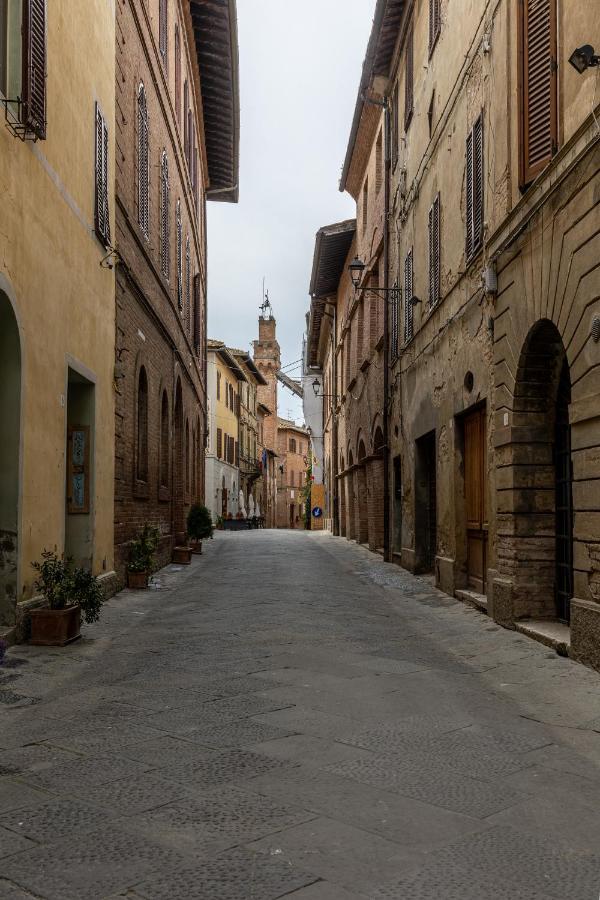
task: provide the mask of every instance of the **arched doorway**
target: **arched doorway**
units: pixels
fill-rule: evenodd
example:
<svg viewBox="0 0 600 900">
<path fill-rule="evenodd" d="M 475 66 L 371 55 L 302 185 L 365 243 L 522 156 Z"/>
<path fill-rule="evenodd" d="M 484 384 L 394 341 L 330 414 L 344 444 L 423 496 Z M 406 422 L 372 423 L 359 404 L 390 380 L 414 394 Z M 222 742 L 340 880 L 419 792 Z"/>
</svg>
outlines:
<svg viewBox="0 0 600 900">
<path fill-rule="evenodd" d="M 514 616 L 555 617 L 568 622 L 573 591 L 573 517 L 571 443 L 571 430 L 569 422 L 569 405 L 571 401 L 571 382 L 568 362 L 560 333 L 550 320 L 541 320 L 531 329 L 525 341 L 519 362 L 514 394 L 513 431 L 518 440 L 511 445 L 512 527 L 507 530 L 513 534 L 504 537 L 515 561 L 514 594 L 515 601 Z"/>
<path fill-rule="evenodd" d="M 173 520 L 175 537 L 185 530 L 184 507 L 184 492 L 185 488 L 184 481 L 185 470 L 184 465 L 184 419 L 181 383 L 178 379 L 176 387 L 173 423 L 174 430 L 173 451 L 173 463 L 172 467 L 173 477 Z"/>
<path fill-rule="evenodd" d="M 367 464 L 367 491 L 368 513 L 368 539 L 370 549 L 374 551 L 383 549 L 384 543 L 384 515 L 383 492 L 383 450 L 384 444 L 382 430 L 378 425 L 374 432 L 373 443 L 373 454 Z"/>
<path fill-rule="evenodd" d="M 364 441 L 360 438 L 357 449 L 357 466 L 354 473 L 355 483 L 355 512 L 357 517 L 356 526 L 356 540 L 360 543 L 367 543 L 369 539 L 368 514 L 367 482 L 366 469 L 366 450 Z"/>
<path fill-rule="evenodd" d="M 0 443 L 0 626 L 10 626 L 14 624 L 17 597 L 19 546 L 18 513 L 19 509 L 21 373 L 21 352 L 19 330 L 12 306 L 7 296 L 0 289 L 0 421 L 2 425 L 2 439 Z"/>
</svg>

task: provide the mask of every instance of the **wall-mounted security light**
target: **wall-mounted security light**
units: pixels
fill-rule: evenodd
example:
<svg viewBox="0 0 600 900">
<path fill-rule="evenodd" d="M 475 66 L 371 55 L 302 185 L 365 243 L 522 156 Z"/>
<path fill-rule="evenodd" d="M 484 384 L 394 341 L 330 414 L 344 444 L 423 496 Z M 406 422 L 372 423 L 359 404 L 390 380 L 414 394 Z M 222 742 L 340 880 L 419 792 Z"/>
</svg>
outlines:
<svg viewBox="0 0 600 900">
<path fill-rule="evenodd" d="M 587 44 L 576 49 L 569 58 L 569 62 L 576 70 L 579 74 L 583 74 L 585 70 L 591 67 L 595 67 L 600 65 L 600 56 L 595 54 L 594 49 L 591 45 Z"/>
</svg>

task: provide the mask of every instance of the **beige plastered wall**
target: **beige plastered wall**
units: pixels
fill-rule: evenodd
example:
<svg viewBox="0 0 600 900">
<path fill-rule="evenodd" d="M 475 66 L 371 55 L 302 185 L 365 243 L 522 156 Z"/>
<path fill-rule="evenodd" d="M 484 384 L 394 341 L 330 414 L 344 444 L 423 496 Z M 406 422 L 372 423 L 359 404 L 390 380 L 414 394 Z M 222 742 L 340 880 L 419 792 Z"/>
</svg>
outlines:
<svg viewBox="0 0 600 900">
<path fill-rule="evenodd" d="M 67 378 L 69 365 L 95 384 L 95 431 L 91 489 L 94 573 L 110 572 L 113 568 L 114 324 L 114 271 L 99 265 L 106 252 L 94 234 L 95 136 L 95 104 L 98 100 L 109 129 L 109 190 L 111 225 L 114 231 L 114 151 L 115 8 L 113 0 L 86 0 L 86 4 L 61 1 L 48 4 L 47 39 L 47 140 L 35 142 L 17 140 L 2 123 L 0 139 L 0 285 L 11 300 L 20 331 L 22 366 L 19 508 L 19 558 L 18 599 L 26 599 L 34 593 L 32 563 L 45 547 L 63 551 L 65 530 Z"/>
</svg>

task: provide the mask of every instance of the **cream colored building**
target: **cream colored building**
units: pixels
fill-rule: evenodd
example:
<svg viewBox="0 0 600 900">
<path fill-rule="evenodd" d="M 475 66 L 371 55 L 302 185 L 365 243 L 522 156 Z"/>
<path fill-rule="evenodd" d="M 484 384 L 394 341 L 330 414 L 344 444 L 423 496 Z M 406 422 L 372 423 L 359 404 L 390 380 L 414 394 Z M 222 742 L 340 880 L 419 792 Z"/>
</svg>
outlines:
<svg viewBox="0 0 600 900">
<path fill-rule="evenodd" d="M 71 555 L 81 564 L 108 578 L 113 568 L 114 320 L 115 276 L 108 257 L 113 227 L 115 35 L 115 5 L 101 0 L 18 3 L 6 0 L 0 4 L 0 97 L 7 120 L 0 129 L 0 454 L 0 628 L 12 628 L 22 607 L 18 605 L 34 595 L 32 563 L 46 547 Z M 32 22 L 21 21 L 21 9 L 32 9 Z M 21 67 L 24 55 L 31 59 L 31 67 Z"/>
</svg>

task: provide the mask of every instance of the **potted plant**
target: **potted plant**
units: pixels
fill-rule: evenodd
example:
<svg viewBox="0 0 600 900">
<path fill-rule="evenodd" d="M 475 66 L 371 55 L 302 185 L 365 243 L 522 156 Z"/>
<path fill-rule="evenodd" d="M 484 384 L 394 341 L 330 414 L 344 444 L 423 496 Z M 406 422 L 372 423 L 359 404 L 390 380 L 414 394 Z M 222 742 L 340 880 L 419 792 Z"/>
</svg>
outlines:
<svg viewBox="0 0 600 900">
<path fill-rule="evenodd" d="M 219 515 L 216 520 L 216 526 L 217 530 L 223 530 L 223 524 L 224 520 L 223 516 Z"/>
<path fill-rule="evenodd" d="M 179 565 L 190 565 L 191 561 L 192 549 L 187 542 L 187 535 L 184 541 L 176 543 L 173 549 L 172 562 Z"/>
<path fill-rule="evenodd" d="M 34 645 L 62 646 L 80 637 L 80 626 L 82 613 L 87 624 L 97 621 L 103 600 L 103 595 L 98 579 L 85 569 L 75 567 L 71 558 L 60 557 L 53 551 L 43 550 L 42 561 L 36 561 L 31 565 L 40 574 L 34 585 L 42 594 L 48 603 L 47 608 L 30 611 L 31 636 L 30 641 Z"/>
<path fill-rule="evenodd" d="M 212 538 L 213 534 L 213 526 L 210 512 L 204 505 L 198 504 L 194 504 L 190 509 L 187 520 L 187 532 L 192 541 L 192 552 L 202 554 L 202 540 Z"/>
<path fill-rule="evenodd" d="M 154 555 L 160 540 L 160 533 L 158 528 L 146 524 L 135 540 L 130 543 L 130 555 L 127 570 L 128 588 L 133 589 L 146 589 L 148 585 L 148 580 L 155 564 Z"/>
</svg>

